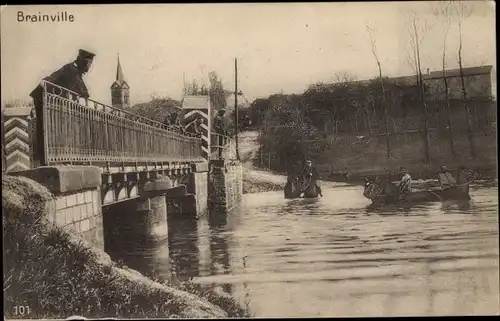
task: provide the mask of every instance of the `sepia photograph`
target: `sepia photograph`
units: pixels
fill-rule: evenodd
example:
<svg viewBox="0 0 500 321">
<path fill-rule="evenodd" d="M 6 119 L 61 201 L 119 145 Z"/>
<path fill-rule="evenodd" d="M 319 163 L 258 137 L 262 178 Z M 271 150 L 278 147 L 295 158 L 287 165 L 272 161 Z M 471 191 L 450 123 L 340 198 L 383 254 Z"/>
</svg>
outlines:
<svg viewBox="0 0 500 321">
<path fill-rule="evenodd" d="M 496 46 L 495 1 L 407 1 L 353 2 L 22 5 L 0 6 L 2 151 L 3 298 L 4 320 L 53 319 L 68 320 L 145 318 L 149 319 L 464 316 L 500 315 Z"/>
</svg>

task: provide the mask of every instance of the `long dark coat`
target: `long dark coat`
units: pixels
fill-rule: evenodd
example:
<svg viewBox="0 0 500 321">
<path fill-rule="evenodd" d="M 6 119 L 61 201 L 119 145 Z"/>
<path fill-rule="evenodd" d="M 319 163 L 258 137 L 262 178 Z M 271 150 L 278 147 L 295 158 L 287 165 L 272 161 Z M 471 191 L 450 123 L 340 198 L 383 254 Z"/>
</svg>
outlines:
<svg viewBox="0 0 500 321">
<path fill-rule="evenodd" d="M 77 93 L 80 97 L 87 98 L 90 96 L 87 88 L 83 80 L 82 75 L 75 62 L 73 62 L 65 65 L 61 68 L 43 79 L 47 81 L 68 89 Z M 35 101 L 41 99 L 42 92 L 42 88 L 38 86 L 29 94 Z"/>
</svg>

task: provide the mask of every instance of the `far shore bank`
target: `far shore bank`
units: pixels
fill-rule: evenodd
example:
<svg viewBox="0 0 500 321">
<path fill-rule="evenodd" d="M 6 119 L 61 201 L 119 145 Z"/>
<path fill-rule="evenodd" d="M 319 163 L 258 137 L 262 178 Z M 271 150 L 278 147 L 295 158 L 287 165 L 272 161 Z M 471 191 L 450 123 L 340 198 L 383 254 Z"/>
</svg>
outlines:
<svg viewBox="0 0 500 321">
<path fill-rule="evenodd" d="M 243 193 L 248 194 L 275 191 L 283 191 L 286 181 L 286 175 L 282 173 L 278 173 L 265 169 L 251 169 L 245 168 L 243 176 Z M 320 180 L 325 183 L 332 182 L 360 185 L 364 185 L 364 178 L 374 176 L 390 176 L 391 180 L 395 181 L 399 180 L 398 168 L 392 171 L 384 169 L 372 169 L 370 170 L 359 170 L 351 172 L 347 171 L 331 173 L 324 173 L 320 174 Z M 417 167 L 407 166 L 415 182 L 415 188 L 422 188 L 437 185 L 437 172 L 439 169 L 434 166 L 423 166 Z M 471 166 L 470 168 L 479 173 L 479 177 L 475 181 L 485 181 L 489 182 L 498 181 L 496 167 L 490 166 Z M 451 167 L 452 174 L 456 169 L 456 167 Z"/>
<path fill-rule="evenodd" d="M 337 181 L 340 182 L 362 182 L 365 177 L 376 176 L 390 176 L 393 180 L 398 180 L 399 172 L 399 167 L 405 167 L 414 179 L 428 180 L 429 179 L 437 179 L 437 174 L 440 169 L 440 165 L 430 164 L 395 164 L 391 166 L 368 167 L 363 169 L 357 168 L 347 168 L 332 172 L 327 171 L 324 166 L 320 173 L 323 180 Z M 447 166 L 451 173 L 455 173 L 460 165 L 477 173 L 481 179 L 488 179 L 490 180 L 498 178 L 497 169 L 497 165 L 479 162 L 470 161 L 468 162 L 451 162 L 443 164 Z"/>
<path fill-rule="evenodd" d="M 426 164 L 422 161 L 417 161 L 415 157 L 404 161 L 397 160 L 378 162 L 374 161 L 369 157 L 357 157 L 355 161 L 351 161 L 354 151 L 342 152 L 337 150 L 336 154 L 314 161 L 320 175 L 320 180 L 324 182 L 337 182 L 353 184 L 364 184 L 364 178 L 372 176 L 390 176 L 390 179 L 395 181 L 399 179 L 399 169 L 402 165 L 407 168 L 414 180 L 437 180 L 437 174 L 441 165 L 446 165 L 453 174 L 460 165 L 479 173 L 479 179 L 490 180 L 498 179 L 496 157 L 494 159 L 485 155 L 475 160 L 470 158 L 454 159 L 449 158 L 433 159 L 431 164 Z M 286 173 L 268 168 L 273 165 L 269 163 L 267 167 L 259 167 L 258 157 L 259 153 L 259 131 L 247 131 L 240 132 L 241 147 L 240 154 L 245 167 L 243 187 L 244 194 L 272 191 L 282 191 L 286 183 Z M 415 154 L 415 147 L 407 152 Z"/>
</svg>

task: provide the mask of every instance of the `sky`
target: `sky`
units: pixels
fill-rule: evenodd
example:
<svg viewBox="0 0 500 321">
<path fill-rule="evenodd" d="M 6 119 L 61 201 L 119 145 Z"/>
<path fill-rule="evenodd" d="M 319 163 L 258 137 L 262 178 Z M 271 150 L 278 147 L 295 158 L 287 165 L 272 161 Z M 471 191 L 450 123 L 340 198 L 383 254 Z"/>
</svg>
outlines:
<svg viewBox="0 0 500 321">
<path fill-rule="evenodd" d="M 130 98 L 132 103 L 148 101 L 152 95 L 169 96 L 178 100 L 182 96 L 183 78 L 208 83 L 208 73 L 215 70 L 221 78 L 226 89 L 234 90 L 234 58 L 238 59 L 238 87 L 249 101 L 275 93 L 301 93 L 312 83 L 334 81 L 336 73 L 348 73 L 359 79 L 372 78 L 379 73 L 366 29 L 367 24 L 375 30 L 376 48 L 384 76 L 408 75 L 413 72 L 407 61 L 408 54 L 405 48 L 409 38 L 405 24 L 409 12 L 417 13 L 420 22 L 428 21 L 433 24 L 432 30 L 424 34 L 421 46 L 422 71 L 440 69 L 445 19 L 432 16 L 432 2 L 347 2 L 341 3 L 165 4 L 71 5 L 59 5 L 1 6 L 1 92 L 3 101 L 17 99 L 28 100 L 30 91 L 46 76 L 74 59 L 80 47 L 96 54 L 91 70 L 84 77 L 92 98 L 104 103 L 111 103 L 110 86 L 115 79 L 118 53 L 125 77 L 130 86 Z M 463 66 L 493 65 L 496 73 L 495 44 L 495 2 L 474 1 L 474 13 L 463 23 Z M 74 15 L 74 22 L 17 22 L 18 11 L 28 14 L 55 14 L 64 11 Z M 448 36 L 447 51 L 447 68 L 457 68 L 458 27 L 453 23 Z"/>
</svg>

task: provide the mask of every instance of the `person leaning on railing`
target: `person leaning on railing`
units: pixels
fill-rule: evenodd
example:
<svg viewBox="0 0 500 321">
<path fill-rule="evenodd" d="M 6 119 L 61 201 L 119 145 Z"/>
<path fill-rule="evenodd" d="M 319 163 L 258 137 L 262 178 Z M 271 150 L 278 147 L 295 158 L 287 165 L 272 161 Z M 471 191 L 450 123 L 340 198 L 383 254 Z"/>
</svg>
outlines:
<svg viewBox="0 0 500 321">
<path fill-rule="evenodd" d="M 166 126 L 167 130 L 177 133 L 181 134 L 185 134 L 185 131 L 183 126 L 181 125 L 180 120 L 180 113 L 176 110 L 174 110 L 174 111 L 168 114 L 165 118 L 163 122 Z"/>
<path fill-rule="evenodd" d="M 76 60 L 63 66 L 63 67 L 44 78 L 40 83 L 30 94 L 34 101 L 35 113 L 30 116 L 36 116 L 36 126 L 37 130 L 36 139 L 36 150 L 33 155 L 36 162 L 40 162 L 43 166 L 45 162 L 44 158 L 44 148 L 43 121 L 42 117 L 43 113 L 43 98 L 44 80 L 74 92 L 87 100 L 90 96 L 82 76 L 89 71 L 95 54 L 80 48 Z M 63 95 L 62 90 L 53 93 L 57 95 Z"/>
<path fill-rule="evenodd" d="M 203 122 L 203 121 L 199 116 L 192 121 L 187 124 L 184 128 L 185 132 L 192 134 L 197 137 L 201 137 L 201 125 Z"/>
</svg>

